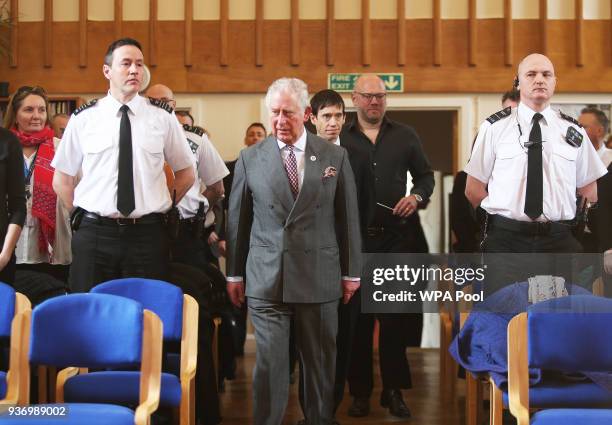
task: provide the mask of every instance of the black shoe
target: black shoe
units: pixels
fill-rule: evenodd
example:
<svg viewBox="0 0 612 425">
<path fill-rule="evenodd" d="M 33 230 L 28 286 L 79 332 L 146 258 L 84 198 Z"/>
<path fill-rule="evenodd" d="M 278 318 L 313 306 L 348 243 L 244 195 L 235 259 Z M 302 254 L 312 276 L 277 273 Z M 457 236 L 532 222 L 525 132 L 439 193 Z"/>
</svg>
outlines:
<svg viewBox="0 0 612 425">
<path fill-rule="evenodd" d="M 354 397 L 353 402 L 348 410 L 348 415 L 352 417 L 363 417 L 368 415 L 370 411 L 369 398 L 367 397 Z"/>
<path fill-rule="evenodd" d="M 382 407 L 388 408 L 391 415 L 402 418 L 408 418 L 411 416 L 411 412 L 405 403 L 402 396 L 401 390 L 392 389 L 388 390 L 384 389 L 382 393 L 380 402 Z"/>
</svg>

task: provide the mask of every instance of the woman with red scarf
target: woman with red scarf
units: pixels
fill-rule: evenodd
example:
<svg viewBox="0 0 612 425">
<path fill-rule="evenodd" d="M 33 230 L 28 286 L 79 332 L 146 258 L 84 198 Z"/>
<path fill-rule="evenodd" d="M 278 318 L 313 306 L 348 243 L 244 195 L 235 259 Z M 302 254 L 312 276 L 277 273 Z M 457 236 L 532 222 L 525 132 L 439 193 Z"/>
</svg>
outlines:
<svg viewBox="0 0 612 425">
<path fill-rule="evenodd" d="M 48 114 L 49 104 L 46 92 L 40 87 L 31 87 L 25 86 L 19 88 L 9 101 L 3 126 L 8 129 L 19 139 L 23 152 L 22 162 L 25 188 L 27 215 L 24 227 L 16 247 L 17 270 L 31 270 L 49 274 L 65 282 L 67 281 L 68 266 L 71 262 L 69 221 L 68 214 L 59 203 L 52 186 L 54 170 L 50 165 L 55 153 L 55 148 L 59 140 L 54 138 Z"/>
</svg>

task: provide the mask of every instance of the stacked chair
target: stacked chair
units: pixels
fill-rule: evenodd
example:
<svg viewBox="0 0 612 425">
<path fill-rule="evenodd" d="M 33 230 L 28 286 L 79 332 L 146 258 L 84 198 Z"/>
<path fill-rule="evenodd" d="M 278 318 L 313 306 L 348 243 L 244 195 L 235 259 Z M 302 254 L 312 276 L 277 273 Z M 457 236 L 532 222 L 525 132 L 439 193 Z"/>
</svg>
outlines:
<svg viewBox="0 0 612 425">
<path fill-rule="evenodd" d="M 18 400 L 0 399 L 0 404 L 18 404 L 26 414 L 16 415 L 13 405 L 0 414 L 0 424 L 16 424 L 20 425 L 50 423 L 55 419 L 61 419 L 61 424 L 114 425 L 132 424 L 149 425 L 151 415 L 158 407 L 160 394 L 163 327 L 159 317 L 135 301 L 122 297 L 104 294 L 74 294 L 50 299 L 37 306 L 33 311 L 28 309 L 17 315 L 13 322 L 13 331 L 17 327 L 27 330 L 20 340 L 18 356 L 11 356 L 12 365 L 18 368 L 18 379 L 13 379 L 13 369 L 9 374 L 8 395 L 18 395 Z M 117 368 L 130 366 L 139 368 L 138 396 L 133 409 L 118 404 L 76 403 L 63 404 L 63 410 L 52 404 L 35 406 L 29 405 L 30 364 L 62 368 L 57 377 L 57 400 L 61 402 L 64 382 L 80 368 Z M 48 422 L 41 417 L 43 413 L 49 416 Z"/>
<path fill-rule="evenodd" d="M 164 331 L 163 335 L 165 347 L 171 349 L 173 344 L 180 345 L 180 357 L 171 352 L 165 353 L 164 364 L 174 363 L 172 359 L 178 358 L 179 368 L 178 373 L 161 373 L 161 384 L 160 407 L 173 409 L 180 425 L 195 425 L 195 391 L 194 378 L 196 373 L 198 337 L 198 304 L 191 296 L 184 294 L 179 287 L 163 281 L 140 278 L 127 278 L 109 281 L 92 288 L 91 294 L 110 294 L 125 297 L 139 302 L 146 308 L 156 313 L 162 319 Z M 139 397 L 138 385 L 141 375 L 139 371 L 120 370 L 86 371 L 73 368 L 66 381 L 62 391 L 58 395 L 57 401 L 80 402 L 113 403 L 124 405 L 135 405 Z"/>
<path fill-rule="evenodd" d="M 612 423 L 612 388 L 604 388 L 598 384 L 598 378 L 612 387 L 612 351 L 609 347 L 612 340 L 612 300 L 593 296 L 583 295 L 554 299 L 534 305 L 526 313 L 522 313 L 512 319 L 508 327 L 508 395 L 510 411 L 517 419 L 518 425 L 608 425 Z M 546 372 L 581 373 L 594 380 L 573 381 L 565 379 L 543 381 L 529 388 L 529 368 L 536 368 Z M 531 415 L 534 406 L 540 410 Z"/>
<path fill-rule="evenodd" d="M 19 394 L 13 389 L 18 388 L 16 384 L 10 385 L 13 393 L 7 394 L 7 387 L 10 381 L 17 379 L 18 375 L 18 368 L 20 363 L 27 360 L 27 352 L 21 353 L 19 349 L 21 343 L 27 330 L 23 326 L 23 322 L 20 318 L 13 324 L 15 317 L 27 310 L 31 309 L 31 302 L 22 294 L 17 292 L 10 286 L 0 282 L 0 339 L 4 342 L 10 342 L 8 353 L 9 355 L 9 371 L 0 371 L 0 399 L 6 399 L 10 403 L 14 404 L 25 395 L 22 388 L 22 394 Z"/>
</svg>

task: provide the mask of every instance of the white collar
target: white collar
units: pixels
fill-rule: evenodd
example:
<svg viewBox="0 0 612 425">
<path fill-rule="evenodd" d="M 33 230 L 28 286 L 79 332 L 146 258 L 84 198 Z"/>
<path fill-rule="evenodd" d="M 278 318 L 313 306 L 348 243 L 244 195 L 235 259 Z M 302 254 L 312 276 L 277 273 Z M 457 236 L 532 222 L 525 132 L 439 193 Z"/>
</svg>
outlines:
<svg viewBox="0 0 612 425">
<path fill-rule="evenodd" d="M 132 114 L 136 115 L 141 105 L 144 100 L 145 99 L 138 94 L 137 94 L 126 104 L 132 113 Z M 110 91 L 109 89 L 107 97 L 109 101 L 109 108 L 118 113 L 120 108 L 123 104 L 111 95 Z"/>
<path fill-rule="evenodd" d="M 520 120 L 524 123 L 531 125 L 532 120 L 536 112 L 520 101 L 517 110 L 518 108 L 518 116 Z M 548 105 L 544 110 L 540 112 L 542 114 L 547 125 L 551 123 L 555 113 Z"/>
<path fill-rule="evenodd" d="M 338 136 L 336 140 L 334 142 L 335 145 L 340 146 L 340 137 Z"/>
<path fill-rule="evenodd" d="M 295 150 L 304 152 L 305 151 L 307 136 L 307 132 L 305 128 L 303 128 L 302 134 L 298 139 L 293 145 L 293 146 Z M 277 143 L 280 150 L 282 150 L 286 145 L 285 143 L 277 139 Z"/>
</svg>

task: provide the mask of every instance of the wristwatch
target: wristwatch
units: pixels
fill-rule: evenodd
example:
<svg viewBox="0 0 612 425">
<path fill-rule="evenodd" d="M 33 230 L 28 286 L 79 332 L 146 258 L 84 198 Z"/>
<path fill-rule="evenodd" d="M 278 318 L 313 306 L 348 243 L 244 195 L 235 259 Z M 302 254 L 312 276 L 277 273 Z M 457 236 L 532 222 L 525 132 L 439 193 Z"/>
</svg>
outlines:
<svg viewBox="0 0 612 425">
<path fill-rule="evenodd" d="M 423 198 L 418 194 L 414 193 L 412 195 L 414 196 L 418 203 L 419 203 L 423 202 Z"/>
</svg>

